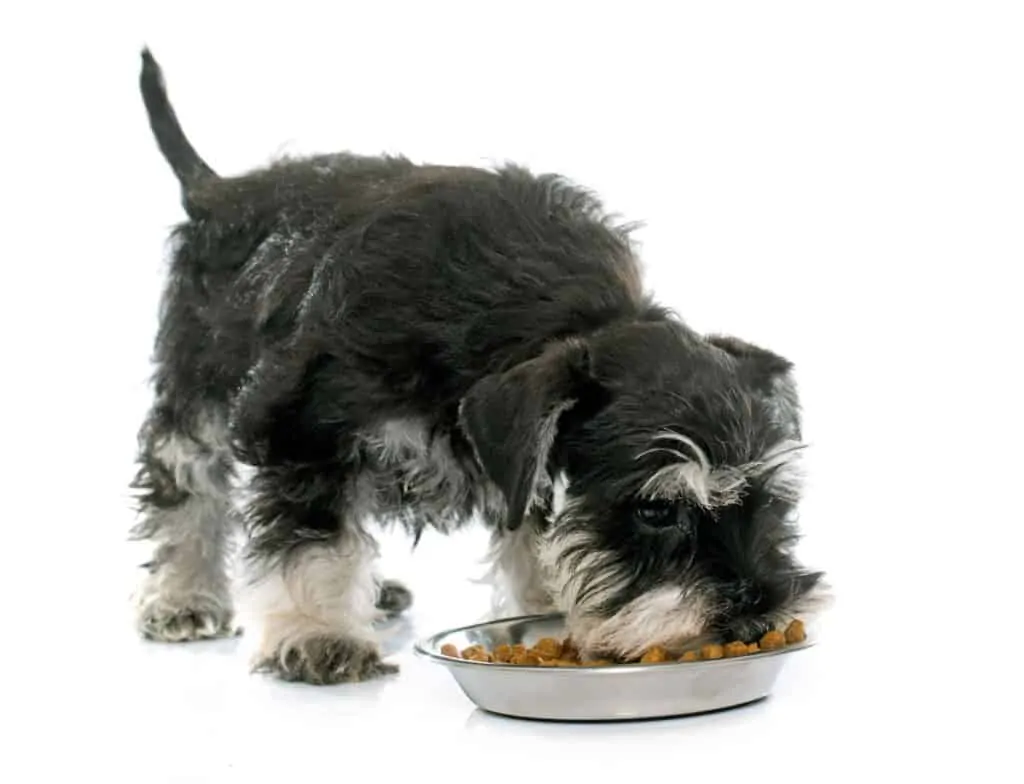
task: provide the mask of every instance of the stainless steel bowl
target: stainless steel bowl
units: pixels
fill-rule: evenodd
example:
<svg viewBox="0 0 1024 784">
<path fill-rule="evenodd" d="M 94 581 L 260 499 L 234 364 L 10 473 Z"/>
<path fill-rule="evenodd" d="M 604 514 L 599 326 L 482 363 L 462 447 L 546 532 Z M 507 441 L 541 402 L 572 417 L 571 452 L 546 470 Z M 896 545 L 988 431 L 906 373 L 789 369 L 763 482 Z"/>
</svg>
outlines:
<svg viewBox="0 0 1024 784">
<path fill-rule="evenodd" d="M 415 653 L 447 667 L 466 696 L 482 710 L 502 715 L 533 719 L 573 721 L 612 721 L 672 717 L 741 706 L 767 697 L 791 654 L 812 646 L 810 641 L 779 650 L 741 657 L 697 662 L 558 668 L 474 662 L 445 656 L 439 651 L 448 642 L 461 649 L 476 643 L 491 648 L 503 643 L 531 645 L 543 637 L 564 637 L 563 616 L 554 615 L 511 618 L 444 631 L 415 644 Z"/>
</svg>

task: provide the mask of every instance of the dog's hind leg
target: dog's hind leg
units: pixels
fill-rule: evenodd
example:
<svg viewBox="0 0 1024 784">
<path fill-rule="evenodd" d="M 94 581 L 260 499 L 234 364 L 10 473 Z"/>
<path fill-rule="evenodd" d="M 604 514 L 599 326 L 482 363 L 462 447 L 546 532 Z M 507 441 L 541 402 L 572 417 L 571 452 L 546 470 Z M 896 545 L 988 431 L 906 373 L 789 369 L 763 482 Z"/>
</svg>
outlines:
<svg viewBox="0 0 1024 784">
<path fill-rule="evenodd" d="M 146 638 L 164 641 L 184 641 L 235 634 L 233 609 L 227 563 L 236 516 L 231 505 L 232 464 L 223 418 L 211 407 L 181 423 L 169 408 L 156 405 L 140 434 L 139 470 L 133 486 L 140 494 L 141 519 L 133 530 L 134 538 L 153 542 L 154 550 L 136 594 L 136 621 L 139 632 Z"/>
<path fill-rule="evenodd" d="M 413 605 L 413 595 L 411 590 L 401 582 L 391 579 L 381 579 L 379 582 L 376 603 L 376 607 L 386 619 L 391 619 L 400 615 Z"/>
</svg>

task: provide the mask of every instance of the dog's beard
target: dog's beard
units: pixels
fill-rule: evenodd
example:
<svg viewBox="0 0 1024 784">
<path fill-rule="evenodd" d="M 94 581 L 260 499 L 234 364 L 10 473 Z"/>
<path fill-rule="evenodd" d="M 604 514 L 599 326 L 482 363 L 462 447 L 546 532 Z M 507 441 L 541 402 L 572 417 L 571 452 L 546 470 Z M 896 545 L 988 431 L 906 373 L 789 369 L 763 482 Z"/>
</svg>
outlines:
<svg viewBox="0 0 1024 784">
<path fill-rule="evenodd" d="M 834 605 L 834 598 L 831 587 L 824 579 L 820 580 L 806 592 L 796 593 L 782 606 L 771 612 L 761 615 L 731 618 L 727 625 L 728 631 L 716 635 L 722 642 L 736 639 L 748 642 L 754 642 L 769 630 L 783 630 L 791 621 L 799 619 L 808 627 L 817 631 L 822 617 Z"/>
<path fill-rule="evenodd" d="M 595 515 L 581 498 L 565 497 L 565 503 L 539 542 L 538 553 L 542 573 L 558 610 L 566 615 L 567 632 L 585 655 L 634 659 L 656 644 L 676 653 L 710 642 L 725 642 L 732 639 L 755 640 L 768 629 L 780 629 L 796 617 L 810 623 L 831 605 L 830 589 L 822 580 L 805 592 L 798 591 L 795 579 L 793 593 L 765 612 L 746 614 L 729 599 L 731 586 L 706 577 L 699 560 L 681 561 L 664 572 L 664 578 L 639 571 L 636 558 L 627 557 L 602 543 Z M 638 592 L 638 578 L 644 577 L 645 590 Z M 656 539 L 650 545 L 664 554 Z M 778 579 L 788 581 L 790 577 L 780 574 Z"/>
<path fill-rule="evenodd" d="M 568 633 L 584 655 L 614 656 L 626 659 L 637 658 L 649 647 L 659 645 L 675 651 L 700 640 L 714 611 L 713 601 L 701 580 L 667 582 L 623 602 L 632 585 L 632 570 L 619 554 L 599 546 L 578 500 L 569 500 L 543 539 L 539 554 L 550 592 L 566 619 Z"/>
<path fill-rule="evenodd" d="M 586 614 L 584 608 L 576 607 L 569 615 L 569 632 L 581 650 L 591 655 L 610 655 L 627 660 L 639 658 L 647 648 L 658 645 L 677 652 L 703 640 L 709 602 L 698 586 L 684 587 L 667 585 L 652 590 L 631 601 L 609 617 Z"/>
</svg>

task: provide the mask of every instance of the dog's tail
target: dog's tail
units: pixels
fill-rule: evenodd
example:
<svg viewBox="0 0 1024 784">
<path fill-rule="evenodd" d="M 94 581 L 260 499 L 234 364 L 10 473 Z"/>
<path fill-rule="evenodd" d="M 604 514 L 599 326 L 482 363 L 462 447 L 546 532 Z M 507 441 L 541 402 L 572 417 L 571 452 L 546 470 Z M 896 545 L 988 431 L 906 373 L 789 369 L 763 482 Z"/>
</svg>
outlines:
<svg viewBox="0 0 1024 784">
<path fill-rule="evenodd" d="M 200 183 L 219 177 L 198 154 L 183 131 L 168 97 L 161 69 L 147 46 L 141 52 L 142 64 L 139 82 L 150 125 L 160 150 L 181 184 L 183 191 L 183 200 L 187 211 L 191 212 L 193 207 L 191 193 Z"/>
</svg>

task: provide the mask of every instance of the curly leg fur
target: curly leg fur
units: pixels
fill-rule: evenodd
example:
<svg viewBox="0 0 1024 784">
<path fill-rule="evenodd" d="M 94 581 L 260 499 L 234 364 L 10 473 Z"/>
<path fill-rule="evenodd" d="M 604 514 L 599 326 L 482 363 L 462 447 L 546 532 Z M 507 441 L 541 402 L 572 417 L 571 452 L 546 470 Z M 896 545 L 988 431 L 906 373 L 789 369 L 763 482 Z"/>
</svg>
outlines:
<svg viewBox="0 0 1024 784">
<path fill-rule="evenodd" d="M 136 623 L 139 633 L 149 640 L 181 642 L 236 634 L 227 565 L 230 538 L 236 522 L 230 499 L 230 458 L 222 440 L 219 424 L 215 416 L 206 416 L 188 433 L 163 425 L 156 411 L 144 430 L 143 445 L 139 459 L 141 467 L 134 487 L 145 492 L 141 500 L 142 518 L 133 531 L 134 538 L 154 542 L 154 551 L 135 595 Z"/>
<path fill-rule="evenodd" d="M 381 613 L 378 609 L 378 586 L 372 571 L 375 552 L 372 542 L 358 535 L 348 534 L 335 543 L 313 543 L 293 552 L 282 562 L 266 569 L 253 585 L 264 627 L 253 670 L 272 674 L 285 681 L 299 681 L 318 685 L 362 681 L 397 672 L 399 667 L 382 661 L 372 625 Z M 389 603 L 397 602 L 398 584 L 391 583 Z"/>
</svg>

